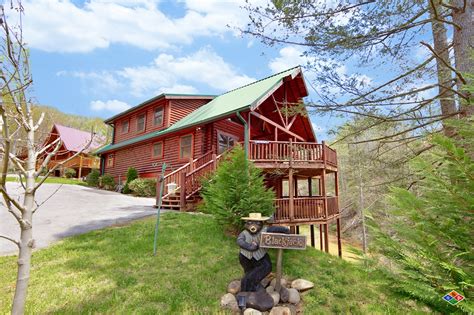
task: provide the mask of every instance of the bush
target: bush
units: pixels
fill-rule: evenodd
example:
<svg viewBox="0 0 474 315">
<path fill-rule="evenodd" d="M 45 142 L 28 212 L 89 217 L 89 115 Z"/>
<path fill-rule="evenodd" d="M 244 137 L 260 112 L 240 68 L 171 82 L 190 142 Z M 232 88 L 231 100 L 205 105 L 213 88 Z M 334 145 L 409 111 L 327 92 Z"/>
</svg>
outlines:
<svg viewBox="0 0 474 315">
<path fill-rule="evenodd" d="M 130 182 L 138 178 L 138 173 L 136 169 L 132 167 L 130 167 L 127 172 L 126 179 L 127 177 L 125 185 L 123 189 L 123 193 L 127 194 L 131 193 L 131 191 L 129 187 Z"/>
<path fill-rule="evenodd" d="M 100 172 L 98 170 L 94 169 L 87 175 L 86 180 L 86 181 L 89 186 L 98 187 L 99 185 Z"/>
<path fill-rule="evenodd" d="M 100 179 L 101 185 L 104 189 L 109 190 L 110 190 L 114 189 L 115 185 L 115 181 L 112 175 L 106 174 L 104 174 Z"/>
<path fill-rule="evenodd" d="M 70 168 L 66 168 L 64 171 L 64 176 L 67 178 L 74 178 L 76 175 L 76 171 L 74 169 Z"/>
<path fill-rule="evenodd" d="M 154 179 L 138 178 L 129 183 L 129 187 L 132 192 L 137 196 L 146 197 L 152 197 L 156 196 L 156 180 Z"/>
<path fill-rule="evenodd" d="M 264 178 L 261 173 L 251 162 L 247 161 L 244 150 L 240 146 L 236 146 L 219 166 L 215 173 L 210 176 L 207 180 L 203 180 L 203 188 L 201 194 L 203 202 L 199 207 L 202 212 L 213 214 L 220 224 L 235 230 L 239 230 L 243 228 L 243 221 L 240 219 L 252 212 L 259 212 L 266 216 L 272 215 L 274 211 L 274 207 L 273 202 L 275 195 L 273 191 L 266 188 L 264 182 Z"/>
</svg>

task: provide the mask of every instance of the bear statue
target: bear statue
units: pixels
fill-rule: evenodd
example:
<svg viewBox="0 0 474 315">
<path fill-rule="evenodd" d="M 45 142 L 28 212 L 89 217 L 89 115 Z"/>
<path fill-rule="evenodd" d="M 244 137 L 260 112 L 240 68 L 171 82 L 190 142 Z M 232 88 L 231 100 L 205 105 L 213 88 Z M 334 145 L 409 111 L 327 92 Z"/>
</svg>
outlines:
<svg viewBox="0 0 474 315">
<path fill-rule="evenodd" d="M 251 307 L 264 311 L 268 308 L 264 305 L 274 302 L 260 282 L 271 272 L 272 266 L 271 261 L 266 248 L 260 248 L 259 245 L 262 232 L 275 233 L 289 233 L 289 229 L 281 226 L 275 226 L 265 227 L 264 222 L 269 220 L 269 217 L 264 217 L 259 213 L 250 213 L 248 217 L 243 217 L 242 220 L 245 220 L 245 229 L 239 235 L 237 239 L 237 243 L 240 247 L 239 260 L 245 274 L 241 281 L 241 288 L 240 301 L 247 300 L 247 307 L 249 307 L 248 302 L 254 300 L 261 305 L 254 305 L 253 301 Z M 254 294 L 249 294 L 249 292 L 257 292 Z M 270 302 L 265 304 L 265 300 Z M 246 307 L 242 305 L 240 307 Z"/>
</svg>

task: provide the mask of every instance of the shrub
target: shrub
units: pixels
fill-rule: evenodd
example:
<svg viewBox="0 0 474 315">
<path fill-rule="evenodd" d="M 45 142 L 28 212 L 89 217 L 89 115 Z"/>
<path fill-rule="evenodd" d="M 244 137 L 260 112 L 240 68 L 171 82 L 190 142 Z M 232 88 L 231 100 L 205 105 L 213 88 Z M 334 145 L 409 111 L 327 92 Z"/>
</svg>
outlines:
<svg viewBox="0 0 474 315">
<path fill-rule="evenodd" d="M 218 222 L 229 228 L 236 230 L 243 228 L 243 222 L 240 217 L 246 216 L 252 212 L 259 212 L 265 216 L 272 215 L 274 211 L 274 207 L 273 202 L 275 195 L 273 191 L 266 188 L 264 182 L 264 178 L 261 173 L 251 162 L 247 161 L 244 150 L 240 146 L 236 146 L 225 158 L 220 164 L 216 172 L 207 179 L 203 180 L 203 188 L 201 194 L 203 202 L 199 207 L 201 211 L 214 215 Z"/>
<path fill-rule="evenodd" d="M 127 194 L 131 193 L 131 191 L 129 187 L 130 182 L 138 178 L 138 173 L 136 169 L 132 167 L 130 167 L 127 172 L 126 179 L 127 177 L 125 185 L 123 189 L 123 193 Z"/>
<path fill-rule="evenodd" d="M 76 175 L 76 171 L 74 169 L 70 168 L 66 168 L 64 171 L 64 176 L 67 178 L 74 178 Z"/>
<path fill-rule="evenodd" d="M 156 196 L 156 180 L 154 179 L 138 178 L 129 183 L 129 187 L 132 192 L 137 196 L 146 197 L 152 197 Z"/>
<path fill-rule="evenodd" d="M 87 175 L 86 180 L 87 184 L 90 186 L 97 187 L 99 186 L 99 182 L 100 174 L 98 170 L 94 169 Z"/>
<path fill-rule="evenodd" d="M 113 189 L 115 186 L 115 181 L 112 175 L 106 174 L 104 174 L 100 179 L 101 185 L 104 189 L 109 190 Z"/>
</svg>

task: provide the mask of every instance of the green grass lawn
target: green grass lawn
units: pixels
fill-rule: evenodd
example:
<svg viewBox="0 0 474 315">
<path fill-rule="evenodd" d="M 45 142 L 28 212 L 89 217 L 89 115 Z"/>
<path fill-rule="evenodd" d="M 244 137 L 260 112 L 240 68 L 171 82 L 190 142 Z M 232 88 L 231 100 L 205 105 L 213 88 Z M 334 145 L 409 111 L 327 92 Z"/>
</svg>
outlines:
<svg viewBox="0 0 474 315">
<path fill-rule="evenodd" d="M 157 257 L 152 256 L 154 218 L 144 219 L 125 226 L 112 227 L 69 238 L 48 248 L 36 251 L 33 256 L 32 271 L 27 306 L 27 314 L 50 313 L 61 314 L 98 313 L 121 314 L 125 313 L 152 314 L 206 314 L 219 312 L 219 301 L 230 281 L 240 277 L 242 273 L 238 260 L 238 249 L 234 237 L 226 236 L 210 216 L 185 213 L 164 213 L 161 220 Z M 291 278 L 303 277 L 314 282 L 316 287 L 303 296 L 305 314 L 353 313 L 358 314 L 378 313 L 383 314 L 421 313 L 430 310 L 393 292 L 381 274 L 376 271 L 367 271 L 359 264 L 354 264 L 309 248 L 305 251 L 285 251 L 283 261 L 284 274 Z M 16 268 L 15 257 L 0 257 L 0 314 L 9 312 L 14 286 Z"/>
<path fill-rule="evenodd" d="M 62 184 L 78 185 L 87 186 L 87 183 L 79 179 L 58 177 L 48 177 L 45 182 L 45 183 Z M 13 177 L 7 177 L 7 182 L 17 182 L 19 178 Z M 41 181 L 37 178 L 37 182 Z"/>
</svg>

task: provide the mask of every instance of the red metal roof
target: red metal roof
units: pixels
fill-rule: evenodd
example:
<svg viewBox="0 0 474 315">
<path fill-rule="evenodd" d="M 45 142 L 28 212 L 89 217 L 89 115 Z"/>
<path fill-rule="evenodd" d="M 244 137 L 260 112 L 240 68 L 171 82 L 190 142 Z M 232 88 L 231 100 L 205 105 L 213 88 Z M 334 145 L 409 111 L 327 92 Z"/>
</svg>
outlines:
<svg viewBox="0 0 474 315">
<path fill-rule="evenodd" d="M 68 151 L 77 152 L 83 149 L 89 142 L 91 138 L 91 132 L 87 132 L 57 124 L 54 124 L 53 131 L 56 130 L 63 143 L 64 146 Z M 97 135 L 95 135 L 91 144 L 88 148 L 84 150 L 85 154 L 93 151 L 104 145 L 105 141 L 105 138 Z"/>
</svg>

